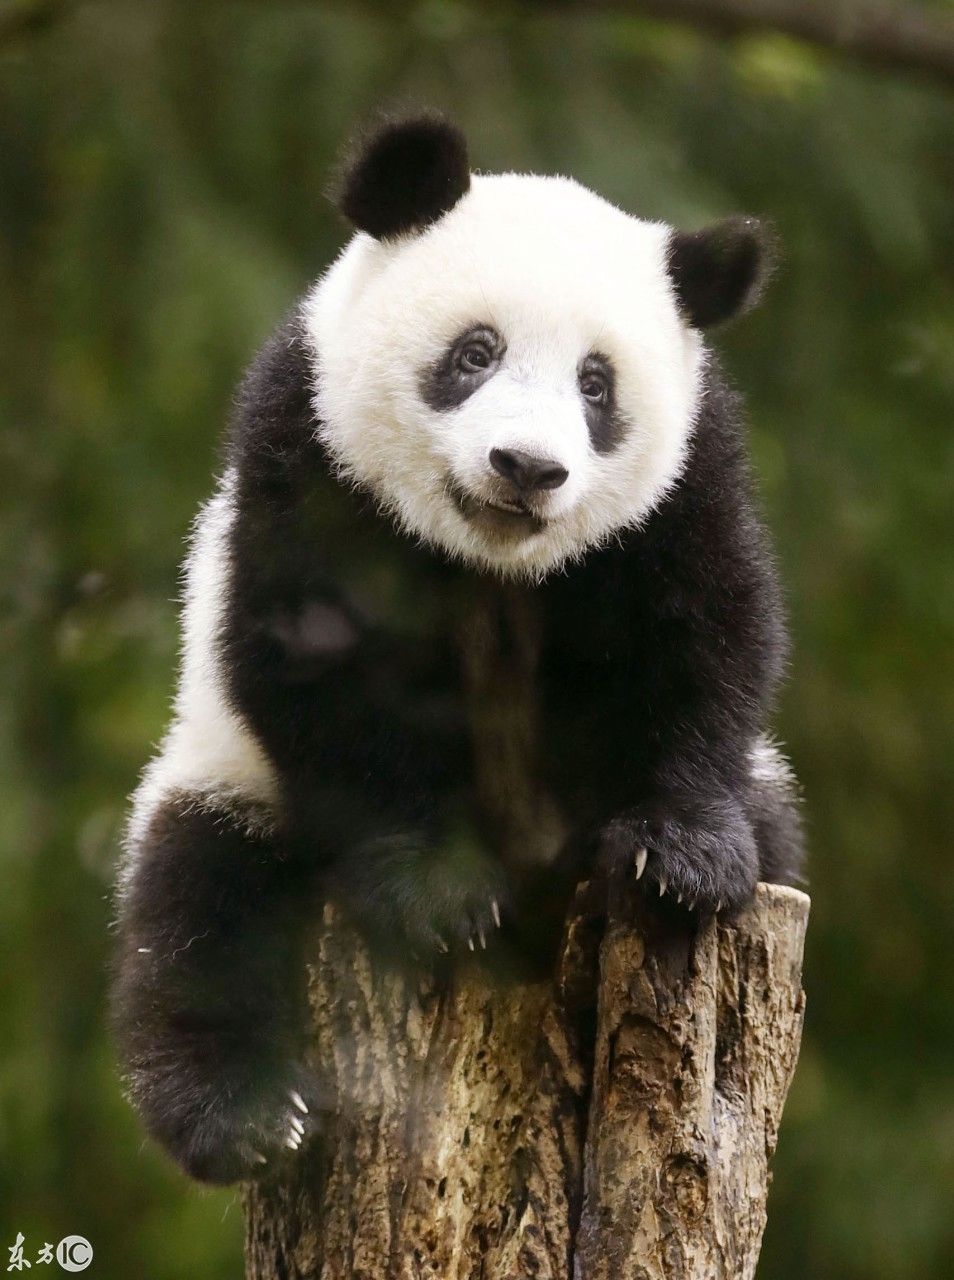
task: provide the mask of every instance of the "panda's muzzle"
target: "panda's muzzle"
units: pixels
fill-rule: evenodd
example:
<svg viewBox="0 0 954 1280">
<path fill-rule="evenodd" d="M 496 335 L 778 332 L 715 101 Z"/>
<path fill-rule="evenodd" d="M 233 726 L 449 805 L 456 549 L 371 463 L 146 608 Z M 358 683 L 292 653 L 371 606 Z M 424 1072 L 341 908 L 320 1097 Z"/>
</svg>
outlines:
<svg viewBox="0 0 954 1280">
<path fill-rule="evenodd" d="M 492 497 L 479 497 L 465 490 L 456 484 L 450 484 L 449 493 L 461 515 L 469 522 L 483 528 L 486 532 L 499 535 L 524 537 L 540 531 L 546 527 L 547 521 L 530 507 L 528 502 L 518 494 L 496 494 Z"/>
<path fill-rule="evenodd" d="M 523 537 L 546 528 L 547 520 L 543 513 L 547 506 L 546 494 L 561 487 L 568 478 L 569 472 L 562 464 L 553 459 L 537 456 L 519 449 L 495 448 L 490 449 L 488 458 L 493 474 L 486 491 L 478 495 L 464 489 L 454 482 L 449 485 L 450 492 L 462 516 L 470 522 L 480 525 L 487 533 Z"/>
</svg>

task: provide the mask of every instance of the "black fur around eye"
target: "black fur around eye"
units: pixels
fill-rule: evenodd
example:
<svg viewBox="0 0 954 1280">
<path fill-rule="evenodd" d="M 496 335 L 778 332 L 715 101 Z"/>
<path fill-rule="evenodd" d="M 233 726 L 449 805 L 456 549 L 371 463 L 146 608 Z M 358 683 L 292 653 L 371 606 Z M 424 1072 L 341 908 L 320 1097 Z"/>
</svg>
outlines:
<svg viewBox="0 0 954 1280">
<path fill-rule="evenodd" d="M 619 412 L 616 400 L 616 381 L 614 368 L 608 357 L 592 351 L 581 363 L 578 370 L 577 383 L 581 397 L 592 444 L 597 453 L 610 453 L 621 441 L 625 432 L 625 424 Z"/>
<path fill-rule="evenodd" d="M 501 335 L 489 325 L 481 324 L 467 329 L 454 340 L 435 363 L 422 371 L 419 382 L 422 398 L 429 407 L 436 410 L 450 410 L 458 407 L 496 372 L 507 348 Z"/>
</svg>

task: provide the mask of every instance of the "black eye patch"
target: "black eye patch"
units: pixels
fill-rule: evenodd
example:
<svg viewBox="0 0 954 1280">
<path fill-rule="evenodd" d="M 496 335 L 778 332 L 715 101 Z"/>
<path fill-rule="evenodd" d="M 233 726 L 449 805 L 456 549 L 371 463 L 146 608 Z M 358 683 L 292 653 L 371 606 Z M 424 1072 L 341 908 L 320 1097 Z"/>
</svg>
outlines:
<svg viewBox="0 0 954 1280">
<path fill-rule="evenodd" d="M 425 403 L 434 410 L 445 411 L 459 407 L 497 371 L 507 346 L 498 332 L 489 325 L 480 324 L 470 327 L 456 338 L 433 364 L 423 370 L 419 379 L 420 394 Z"/>
<path fill-rule="evenodd" d="M 592 352 L 581 361 L 578 371 L 578 385 L 591 442 L 596 453 L 605 454 L 611 452 L 621 443 L 625 432 L 625 421 L 618 407 L 616 393 L 616 375 L 612 362 L 602 353 Z"/>
</svg>

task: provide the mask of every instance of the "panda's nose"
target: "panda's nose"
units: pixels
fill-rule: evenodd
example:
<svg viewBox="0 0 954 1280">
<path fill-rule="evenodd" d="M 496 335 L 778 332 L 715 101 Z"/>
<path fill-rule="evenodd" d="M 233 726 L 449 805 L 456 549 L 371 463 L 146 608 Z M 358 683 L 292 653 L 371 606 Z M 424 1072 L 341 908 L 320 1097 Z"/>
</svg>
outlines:
<svg viewBox="0 0 954 1280">
<path fill-rule="evenodd" d="M 523 450 L 492 448 L 489 455 L 490 462 L 495 471 L 510 482 L 522 493 L 560 488 L 568 477 L 568 470 L 553 459 L 535 457 Z"/>
</svg>

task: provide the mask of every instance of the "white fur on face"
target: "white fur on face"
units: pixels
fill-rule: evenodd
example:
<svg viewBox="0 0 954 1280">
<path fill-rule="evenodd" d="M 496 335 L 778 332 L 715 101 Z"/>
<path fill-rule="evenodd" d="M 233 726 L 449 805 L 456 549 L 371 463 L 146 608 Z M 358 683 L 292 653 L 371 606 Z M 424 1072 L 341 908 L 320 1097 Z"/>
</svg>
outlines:
<svg viewBox="0 0 954 1280">
<path fill-rule="evenodd" d="M 679 475 L 695 418 L 704 354 L 700 339 L 679 317 L 665 261 L 668 227 L 636 220 L 569 179 L 508 174 L 474 176 L 471 190 L 439 222 L 421 233 L 381 242 L 358 233 L 304 304 L 305 325 L 316 352 L 316 408 L 322 437 L 345 476 L 370 489 L 405 528 L 455 556 L 505 574 L 540 576 L 647 516 Z M 453 489 L 486 501 L 497 481 L 488 462 L 491 448 L 518 449 L 559 462 L 569 473 L 566 483 L 535 500 L 547 523 L 525 537 L 495 537 L 463 514 Z M 498 371 L 456 409 L 434 410 L 422 399 L 421 375 L 468 328 L 483 324 L 497 330 L 507 347 Z M 619 446 L 604 455 L 592 448 L 578 385 L 579 362 L 595 351 L 609 358 L 615 369 L 617 406 L 626 426 Z"/>
</svg>

